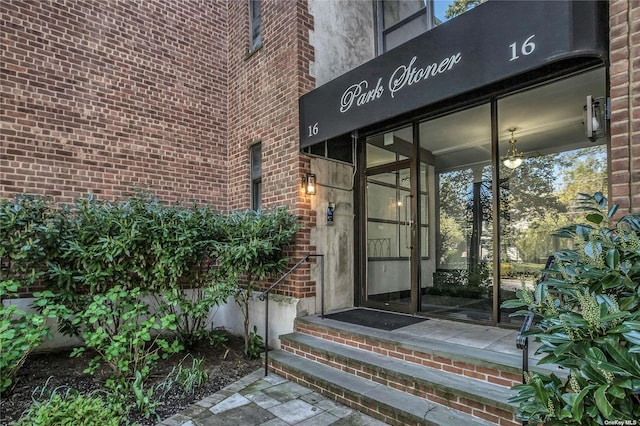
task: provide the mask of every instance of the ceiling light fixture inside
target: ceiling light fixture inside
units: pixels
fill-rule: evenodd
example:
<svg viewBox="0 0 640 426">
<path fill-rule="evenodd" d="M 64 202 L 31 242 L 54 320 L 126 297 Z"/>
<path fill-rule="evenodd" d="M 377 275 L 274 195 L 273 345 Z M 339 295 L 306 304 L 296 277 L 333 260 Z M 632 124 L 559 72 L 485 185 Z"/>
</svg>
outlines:
<svg viewBox="0 0 640 426">
<path fill-rule="evenodd" d="M 515 169 L 521 165 L 522 165 L 524 159 L 523 155 L 518 152 L 515 146 L 517 141 L 514 137 L 514 132 L 516 128 L 507 129 L 511 132 L 511 139 L 509 140 L 510 146 L 507 152 L 507 154 L 503 161 L 503 163 L 507 168 L 511 169 Z"/>
</svg>

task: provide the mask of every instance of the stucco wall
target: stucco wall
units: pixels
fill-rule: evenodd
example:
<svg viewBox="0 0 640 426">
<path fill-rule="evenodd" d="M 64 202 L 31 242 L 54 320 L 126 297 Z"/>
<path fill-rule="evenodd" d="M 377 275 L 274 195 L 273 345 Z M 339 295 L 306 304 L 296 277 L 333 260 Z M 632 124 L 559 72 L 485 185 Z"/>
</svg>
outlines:
<svg viewBox="0 0 640 426">
<path fill-rule="evenodd" d="M 307 311 L 305 301 L 295 298 L 272 294 L 269 301 L 269 347 L 278 349 L 280 345 L 279 339 L 280 335 L 293 332 L 294 321 L 300 310 Z M 223 328 L 232 335 L 244 336 L 243 323 L 243 314 L 238 304 L 230 297 L 226 304 L 212 307 L 207 327 L 218 328 Z M 58 331 L 57 321 L 49 318 L 47 322 L 51 334 L 49 338 L 43 339 L 42 344 L 35 349 L 40 352 L 58 348 L 76 347 L 82 345 L 82 340 L 62 334 Z M 265 338 L 265 301 L 260 301 L 258 297 L 259 293 L 255 293 L 249 305 L 250 331 L 256 326 L 259 335 Z M 36 312 L 32 306 L 35 300 L 34 298 L 22 298 L 2 301 L 6 305 L 12 304 L 26 312 Z M 154 300 L 150 297 L 146 302 L 154 307 Z M 313 302 L 313 298 L 308 299 Z"/>
<path fill-rule="evenodd" d="M 311 245 L 316 247 L 316 252 L 325 255 L 324 297 L 326 312 L 353 306 L 354 296 L 354 195 L 353 187 L 354 167 L 349 165 L 319 158 L 311 158 L 310 171 L 317 175 L 318 193 L 310 199 L 312 214 L 316 219 L 315 227 L 311 228 Z M 308 10 L 313 19 L 313 29 L 309 31 L 309 41 L 314 50 L 314 56 L 309 69 L 311 77 L 315 77 L 316 88 L 373 58 L 375 54 L 375 38 L 373 1 L 338 1 L 308 0 Z M 315 304 L 315 312 L 321 312 L 321 279 L 318 266 L 311 269 L 311 277 L 316 281 L 316 298 L 307 300 L 308 312 L 313 313 Z M 330 202 L 334 207 L 334 221 L 332 225 L 327 225 L 327 210 Z"/>
<path fill-rule="evenodd" d="M 318 186 L 317 192 L 312 201 L 312 209 L 315 213 L 317 218 L 316 225 L 311 234 L 311 241 L 316 247 L 318 253 L 325 254 L 325 271 L 324 284 L 325 312 L 353 306 L 354 297 L 354 245 L 353 166 L 319 158 L 311 158 L 311 171 L 316 174 Z M 311 270 L 317 285 L 316 312 L 320 312 L 321 293 L 319 268 Z M 333 225 L 328 225 L 327 218 L 327 210 L 330 202 L 334 205 L 334 220 Z"/>
<path fill-rule="evenodd" d="M 375 39 L 373 1 L 341 1 L 309 0 L 309 11 L 314 21 L 314 29 L 309 32 L 310 44 L 314 47 L 315 59 L 310 68 L 310 74 L 315 78 L 317 87 L 337 77 L 371 59 L 375 56 Z"/>
</svg>

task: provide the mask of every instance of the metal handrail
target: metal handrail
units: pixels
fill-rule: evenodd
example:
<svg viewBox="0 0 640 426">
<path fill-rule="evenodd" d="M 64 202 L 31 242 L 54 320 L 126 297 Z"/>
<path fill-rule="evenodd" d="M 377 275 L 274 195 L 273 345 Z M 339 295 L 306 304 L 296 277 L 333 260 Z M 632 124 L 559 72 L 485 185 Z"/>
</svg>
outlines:
<svg viewBox="0 0 640 426">
<path fill-rule="evenodd" d="M 526 383 L 526 376 L 529 370 L 529 339 L 527 333 L 531 328 L 535 316 L 534 313 L 528 313 L 525 317 L 518 334 L 516 338 L 516 347 L 522 350 L 522 377 L 523 383 Z M 549 256 L 545 265 L 545 271 L 546 271 L 550 268 L 554 261 L 554 256 Z M 549 272 L 544 272 L 537 284 L 544 282 L 548 277 L 548 273 Z M 529 424 L 525 419 L 521 424 L 526 425 Z"/>
<path fill-rule="evenodd" d="M 318 254 L 307 254 L 288 271 L 284 274 L 267 289 L 257 297 L 262 301 L 265 301 L 265 337 L 264 341 L 265 343 L 265 377 L 268 376 L 268 362 L 269 342 L 268 338 L 269 322 L 268 324 L 269 316 L 269 301 L 268 297 L 271 290 L 275 287 L 311 257 L 319 257 L 321 260 L 321 318 L 324 318 L 324 255 Z"/>
<path fill-rule="evenodd" d="M 530 313 L 526 315 L 516 339 L 516 344 L 517 348 L 522 350 L 522 356 L 523 384 L 526 380 L 526 374 L 528 371 L 528 336 L 524 335 L 524 333 L 528 332 L 532 325 L 534 317 L 534 313 Z"/>
</svg>

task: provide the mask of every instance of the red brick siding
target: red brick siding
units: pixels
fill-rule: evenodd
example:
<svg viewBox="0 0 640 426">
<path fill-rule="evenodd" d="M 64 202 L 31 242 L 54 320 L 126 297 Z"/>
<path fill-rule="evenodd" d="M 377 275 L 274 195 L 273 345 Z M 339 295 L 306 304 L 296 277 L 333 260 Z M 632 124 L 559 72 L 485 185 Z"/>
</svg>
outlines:
<svg viewBox="0 0 640 426">
<path fill-rule="evenodd" d="M 279 364 L 272 363 L 269 367 L 269 370 L 283 377 L 288 380 L 299 384 L 318 392 L 327 397 L 343 405 L 348 406 L 358 411 L 380 420 L 390 425 L 405 426 L 420 426 L 424 422 L 412 422 L 405 418 L 401 418 L 385 409 L 381 407 L 373 407 L 358 398 L 351 397 L 340 389 L 330 385 L 326 385 L 322 382 L 314 380 L 310 381 L 295 374 L 290 373 L 286 367 Z"/>
<path fill-rule="evenodd" d="M 134 1 L 100 0 L 36 1 L 4 0 L 0 4 L 0 24 L 2 39 L 0 50 L 0 123 L 1 127 L 0 162 L 0 197 L 10 197 L 17 193 L 35 193 L 51 195 L 59 202 L 68 202 L 80 195 L 93 192 L 100 198 L 114 198 L 134 188 L 144 188 L 169 201 L 199 199 L 220 208 L 228 206 L 226 161 L 227 155 L 227 10 L 225 2 L 186 0 L 156 0 Z"/>
<path fill-rule="evenodd" d="M 405 382 L 400 383 L 383 379 L 378 376 L 372 377 L 357 370 L 356 375 L 420 397 L 451 408 L 492 422 L 504 426 L 517 426 L 521 424 L 516 418 L 514 414 L 503 410 L 450 394 L 418 386 L 412 388 Z M 422 422 L 414 423 L 382 407 L 372 406 L 358 397 L 350 395 L 332 386 L 316 380 L 311 380 L 289 371 L 288 367 L 277 363 L 270 363 L 270 370 L 292 381 L 310 388 L 340 403 L 351 407 L 359 411 L 392 425 L 422 424 Z M 324 364 L 347 371 L 348 369 L 343 366 L 323 361 Z"/>
<path fill-rule="evenodd" d="M 258 141 L 262 142 L 262 204 L 264 208 L 287 205 L 292 212 L 300 216 L 304 228 L 298 233 L 296 247 L 289 254 L 295 261 L 316 249 L 310 245 L 310 227 L 315 226 L 315 218 L 312 214 L 309 197 L 303 194 L 300 184 L 302 175 L 311 168 L 309 160 L 300 155 L 298 125 L 298 97 L 314 87 L 314 81 L 309 72 L 309 62 L 313 57 L 313 50 L 308 41 L 312 21 L 306 0 L 287 1 L 275 0 L 263 0 L 261 4 L 262 30 L 262 47 L 249 54 L 249 20 L 248 3 L 244 1 L 229 1 L 229 85 L 228 89 L 229 107 L 229 207 L 233 209 L 245 209 L 250 207 L 250 186 L 249 147 Z M 309 265 L 305 265 L 277 288 L 279 293 L 297 297 L 311 296 L 315 294 L 315 283 L 311 281 Z"/>
<path fill-rule="evenodd" d="M 511 387 L 522 383 L 522 378 L 520 374 L 512 372 L 478 366 L 468 363 L 414 350 L 409 350 L 395 344 L 387 344 L 371 338 L 363 338 L 345 333 L 297 322 L 296 327 L 297 332 L 305 334 L 376 353 L 382 355 L 417 364 L 423 365 L 432 368 L 439 369 L 478 380 L 485 381 L 507 387 Z"/>
<path fill-rule="evenodd" d="M 494 424 L 519 425 L 514 413 L 510 412 L 476 401 L 444 392 L 427 386 L 406 380 L 350 361 L 346 361 L 282 340 L 281 345 L 282 349 L 291 353 L 340 370 L 384 385 L 408 393 L 412 394 L 466 413 L 471 415 L 489 420 L 489 417 L 493 418 Z"/>
<path fill-rule="evenodd" d="M 146 189 L 169 201 L 198 199 L 220 209 L 244 209 L 250 207 L 249 145 L 261 140 L 263 156 L 263 207 L 287 205 L 300 217 L 304 226 L 290 255 L 296 259 L 316 249 L 310 245 L 310 227 L 315 225 L 309 198 L 301 192 L 300 178 L 310 167 L 309 160 L 299 154 L 298 121 L 298 97 L 315 87 L 308 66 L 314 55 L 308 39 L 313 23 L 305 0 L 287 1 L 267 0 L 262 3 L 263 48 L 248 57 L 248 5 L 246 1 L 166 0 L 133 1 L 105 0 L 35 1 L 5 0 L 0 3 L 2 42 L 0 49 L 0 119 L 2 143 L 0 147 L 0 197 L 10 197 L 19 192 L 51 195 L 59 202 L 71 202 L 75 197 L 94 192 L 99 198 L 115 198 L 134 189 Z M 308 263 L 279 288 L 281 293 L 301 297 L 315 294 L 315 283 L 311 281 Z"/>
<path fill-rule="evenodd" d="M 634 94 L 640 81 L 640 68 L 637 63 L 640 52 L 640 2 L 624 0 L 613 0 L 609 2 L 610 24 L 610 85 L 611 107 L 611 152 L 610 156 L 611 200 L 620 206 L 621 213 L 636 212 L 640 209 L 640 98 Z"/>
</svg>

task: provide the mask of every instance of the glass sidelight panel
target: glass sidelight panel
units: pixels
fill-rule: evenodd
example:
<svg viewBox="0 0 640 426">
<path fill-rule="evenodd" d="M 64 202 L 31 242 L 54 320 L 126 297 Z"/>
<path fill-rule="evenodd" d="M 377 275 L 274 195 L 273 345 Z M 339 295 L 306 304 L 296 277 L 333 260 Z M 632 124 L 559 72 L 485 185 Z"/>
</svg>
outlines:
<svg viewBox="0 0 640 426">
<path fill-rule="evenodd" d="M 490 108 L 488 104 L 420 123 L 420 146 L 432 152 L 435 158 L 435 171 L 436 182 L 433 188 L 437 205 L 434 209 L 435 225 L 435 253 L 432 263 L 423 262 L 421 309 L 425 312 L 455 318 L 488 321 L 492 319 L 492 301 L 493 289 L 492 268 L 493 254 L 492 197 L 491 186 L 492 182 Z"/>
<path fill-rule="evenodd" d="M 425 309 L 434 313 L 444 314 L 464 319 L 491 320 L 493 286 L 492 271 L 492 254 L 493 232 L 492 220 L 491 165 L 475 165 L 459 170 L 438 173 L 440 202 L 437 214 L 439 219 L 437 253 L 437 266 L 433 276 L 433 285 L 429 290 L 423 304 Z"/>
<path fill-rule="evenodd" d="M 500 185 L 500 301 L 514 298 L 517 290 L 524 285 L 532 290 L 549 256 L 566 246 L 570 241 L 553 236 L 555 229 L 583 220 L 583 212 L 578 211 L 576 202 L 579 193 L 593 194 L 598 191 L 607 194 L 607 147 L 605 138 L 594 141 L 587 139 L 582 123 L 583 106 L 588 95 L 595 97 L 606 96 L 605 69 L 601 68 L 498 100 L 498 116 L 500 163 L 499 167 Z M 509 317 L 510 310 L 502 309 L 501 322 L 519 324 L 522 319 Z M 522 160 L 514 163 L 505 162 L 513 145 Z"/>
</svg>

